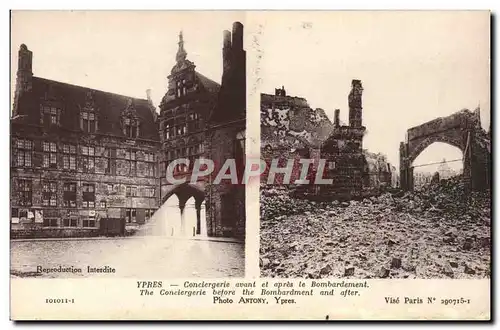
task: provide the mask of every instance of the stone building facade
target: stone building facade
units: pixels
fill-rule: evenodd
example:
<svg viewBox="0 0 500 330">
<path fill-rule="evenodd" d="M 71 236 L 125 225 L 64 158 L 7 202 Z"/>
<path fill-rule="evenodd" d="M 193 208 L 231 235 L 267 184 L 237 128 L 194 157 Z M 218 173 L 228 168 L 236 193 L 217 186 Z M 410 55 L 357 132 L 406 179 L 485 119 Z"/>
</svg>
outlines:
<svg viewBox="0 0 500 330">
<path fill-rule="evenodd" d="M 105 234 L 124 234 L 128 227 L 135 227 L 148 220 L 159 205 L 159 193 L 157 155 L 160 146 L 154 108 L 151 99 L 137 99 L 33 76 L 32 53 L 23 43 L 19 50 L 17 80 L 11 122 L 11 227 L 12 237 L 91 236 Z"/>
<path fill-rule="evenodd" d="M 146 99 L 138 99 L 32 76 L 32 52 L 23 44 L 19 51 L 19 66 L 11 122 L 11 237 L 32 237 L 122 235 L 141 226 L 173 195 L 177 195 L 182 215 L 185 202 L 193 196 L 196 202 L 199 235 L 200 207 L 205 206 L 208 236 L 245 237 L 245 201 L 244 186 L 224 182 L 218 185 L 212 184 L 212 176 L 202 177 L 198 182 L 175 185 L 166 180 L 166 171 L 174 159 L 185 158 L 190 160 L 190 166 L 178 165 L 173 168 L 174 178 L 190 178 L 193 163 L 198 158 L 209 158 L 222 165 L 227 159 L 234 159 L 241 173 L 244 165 L 246 110 L 246 54 L 243 47 L 243 24 L 235 22 L 232 33 L 224 30 L 223 63 L 224 68 L 221 85 L 197 72 L 194 63 L 188 60 L 181 32 L 175 63 L 168 78 L 168 88 L 159 105 L 161 112 L 157 114 L 148 90 Z"/>
<path fill-rule="evenodd" d="M 195 201 L 197 220 L 196 232 L 200 234 L 201 208 L 205 207 L 208 236 L 220 236 L 244 238 L 245 230 L 244 186 L 230 183 L 212 184 L 214 176 L 203 176 L 191 183 L 191 178 L 195 160 L 200 157 L 212 160 L 216 166 L 216 172 L 229 159 L 234 159 L 241 173 L 244 166 L 246 114 L 246 53 L 243 47 L 243 24 L 234 22 L 232 32 L 223 31 L 223 47 L 222 51 L 223 73 L 220 85 L 195 70 L 195 64 L 187 59 L 187 55 L 182 34 L 180 34 L 176 62 L 168 78 L 169 87 L 160 104 L 161 111 L 159 116 L 160 136 L 162 146 L 160 156 L 160 169 L 161 203 L 166 202 L 174 193 L 179 200 L 179 206 L 182 218 L 186 201 L 193 197 Z M 180 184 L 170 183 L 165 174 L 174 159 L 187 158 L 190 165 L 178 164 L 173 169 L 173 178 L 178 179 L 185 179 L 186 183 Z"/>
</svg>

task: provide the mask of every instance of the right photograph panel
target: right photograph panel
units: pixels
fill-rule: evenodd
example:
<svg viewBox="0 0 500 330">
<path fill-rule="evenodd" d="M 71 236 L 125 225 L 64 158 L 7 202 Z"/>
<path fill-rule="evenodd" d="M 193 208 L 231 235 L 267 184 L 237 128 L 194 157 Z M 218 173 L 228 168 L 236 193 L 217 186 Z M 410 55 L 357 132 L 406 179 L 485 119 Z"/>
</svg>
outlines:
<svg viewBox="0 0 500 330">
<path fill-rule="evenodd" d="M 407 278 L 412 279 L 489 278 L 491 270 L 491 188 L 490 59 L 489 14 L 482 12 L 324 12 L 297 13 L 280 13 L 280 19 L 264 20 L 258 46 L 264 50 L 259 63 L 261 158 L 268 164 L 260 180 L 260 272 L 262 277 L 287 278 Z"/>
</svg>

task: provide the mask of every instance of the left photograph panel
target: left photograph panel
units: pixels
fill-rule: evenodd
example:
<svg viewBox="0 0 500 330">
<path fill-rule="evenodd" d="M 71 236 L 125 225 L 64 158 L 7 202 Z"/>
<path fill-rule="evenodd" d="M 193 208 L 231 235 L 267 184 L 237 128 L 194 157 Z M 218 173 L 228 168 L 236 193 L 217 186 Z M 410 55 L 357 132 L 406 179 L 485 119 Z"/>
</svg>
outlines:
<svg viewBox="0 0 500 330">
<path fill-rule="evenodd" d="M 67 278 L 98 277 L 217 278 L 245 276 L 245 188 L 225 172 L 244 167 L 246 118 L 246 53 L 244 43 L 244 12 L 211 12 L 11 11 L 11 40 L 10 187 L 10 273 L 13 278 Z"/>
</svg>

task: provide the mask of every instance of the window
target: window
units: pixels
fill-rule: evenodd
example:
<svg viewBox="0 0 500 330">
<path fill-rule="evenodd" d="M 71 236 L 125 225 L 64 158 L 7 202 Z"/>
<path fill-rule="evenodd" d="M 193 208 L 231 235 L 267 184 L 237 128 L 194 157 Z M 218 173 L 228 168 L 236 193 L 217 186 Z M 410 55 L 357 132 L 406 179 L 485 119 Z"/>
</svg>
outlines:
<svg viewBox="0 0 500 330">
<path fill-rule="evenodd" d="M 43 142 L 43 167 L 46 168 L 57 168 L 57 146 L 55 142 Z"/>
<path fill-rule="evenodd" d="M 42 183 L 42 205 L 45 206 L 57 206 L 57 182 L 53 181 L 47 181 Z"/>
<path fill-rule="evenodd" d="M 107 184 L 108 195 L 109 194 L 110 194 L 114 192 L 114 188 L 113 184 Z"/>
<path fill-rule="evenodd" d="M 137 187 L 127 186 L 126 189 L 126 196 L 129 197 L 137 197 Z"/>
<path fill-rule="evenodd" d="M 93 184 L 84 184 L 82 185 L 83 197 L 83 207 L 86 208 L 94 208 L 95 206 L 95 185 Z"/>
<path fill-rule="evenodd" d="M 27 218 L 28 216 L 28 210 L 26 209 L 20 209 L 19 212 L 19 218 Z"/>
<path fill-rule="evenodd" d="M 145 161 L 149 162 L 153 162 L 155 161 L 154 156 L 154 154 L 152 153 L 145 153 L 144 157 Z"/>
<path fill-rule="evenodd" d="M 146 163 L 145 166 L 145 176 L 148 177 L 154 177 L 155 175 L 155 164 L 153 163 Z"/>
<path fill-rule="evenodd" d="M 64 218 L 63 221 L 63 226 L 68 227 L 77 227 L 78 223 L 78 219 L 73 217 L 74 218 Z"/>
<path fill-rule="evenodd" d="M 116 169 L 115 162 L 114 158 L 116 157 L 116 149 L 112 148 L 105 148 L 103 155 L 102 160 L 104 164 L 104 172 L 107 174 L 115 174 L 113 169 Z"/>
<path fill-rule="evenodd" d="M 65 207 L 77 208 L 76 207 L 76 183 L 64 183 L 63 186 L 63 192 L 64 190 L 63 199 L 63 203 Z"/>
<path fill-rule="evenodd" d="M 81 112 L 81 129 L 86 132 L 91 133 L 95 133 L 97 129 L 97 123 L 95 114 L 92 112 Z"/>
<path fill-rule="evenodd" d="M 143 197 L 155 197 L 155 188 L 144 188 L 143 193 Z"/>
<path fill-rule="evenodd" d="M 182 95 L 181 92 L 182 92 L 181 87 L 181 82 L 179 81 L 177 81 L 176 86 L 176 94 L 178 98 Z"/>
<path fill-rule="evenodd" d="M 167 140 L 174 136 L 175 136 L 175 132 L 174 121 L 173 119 L 168 119 L 170 120 L 166 121 L 164 128 L 164 139 Z"/>
<path fill-rule="evenodd" d="M 186 81 L 184 78 L 182 81 L 177 81 L 176 86 L 176 95 L 178 98 L 187 94 Z"/>
<path fill-rule="evenodd" d="M 329 161 L 328 164 L 328 169 L 331 170 L 335 169 L 335 162 L 333 161 Z"/>
<path fill-rule="evenodd" d="M 125 118 L 124 121 L 124 133 L 126 137 L 131 138 L 137 138 L 138 136 L 138 129 L 139 123 L 137 120 L 129 118 Z"/>
<path fill-rule="evenodd" d="M 144 160 L 145 162 L 144 167 L 144 171 L 143 175 L 147 177 L 154 177 L 155 175 L 155 155 L 152 153 L 145 153 L 144 156 Z"/>
<path fill-rule="evenodd" d="M 51 125 L 59 125 L 59 116 L 60 112 L 61 112 L 59 108 L 55 106 L 45 105 L 41 105 L 41 109 L 43 114 L 43 121 L 44 123 L 48 123 Z"/>
<path fill-rule="evenodd" d="M 136 209 L 126 209 L 126 213 L 125 218 L 126 216 L 126 223 L 135 223 L 136 221 Z"/>
<path fill-rule="evenodd" d="M 103 209 L 107 208 L 107 202 L 104 200 L 103 199 L 100 203 L 100 208 L 104 208 Z"/>
<path fill-rule="evenodd" d="M 89 227 L 91 228 L 96 226 L 96 220 L 93 218 L 86 218 L 88 219 L 83 219 L 82 223 L 83 227 Z"/>
<path fill-rule="evenodd" d="M 145 221 L 149 220 L 153 215 L 155 211 L 154 209 L 146 209 L 145 212 Z"/>
<path fill-rule="evenodd" d="M 83 167 L 83 171 L 89 173 L 94 173 L 95 169 L 95 151 L 94 147 L 90 147 L 84 146 L 82 147 Z"/>
<path fill-rule="evenodd" d="M 31 167 L 32 165 L 32 158 L 33 142 L 29 140 L 22 139 L 18 139 L 16 147 L 17 147 L 17 166 L 24 167 Z"/>
<path fill-rule="evenodd" d="M 70 170 L 76 170 L 76 145 L 64 144 L 63 147 L 63 169 Z"/>
<path fill-rule="evenodd" d="M 19 180 L 18 183 L 19 200 L 18 204 L 22 206 L 31 206 L 32 204 L 32 181 L 30 180 Z"/>
<path fill-rule="evenodd" d="M 186 134 L 187 133 L 187 129 L 186 124 L 182 124 L 177 126 L 176 125 L 175 132 L 177 136 Z"/>
<path fill-rule="evenodd" d="M 58 218 L 48 218 L 44 217 L 43 222 L 43 226 L 46 227 L 57 227 L 59 226 L 58 222 Z"/>
<path fill-rule="evenodd" d="M 201 126 L 198 113 L 190 113 L 188 117 L 188 131 L 192 132 L 197 131 L 199 130 Z"/>
<path fill-rule="evenodd" d="M 125 157 L 129 171 L 129 175 L 131 176 L 135 176 L 136 175 L 137 165 L 136 156 L 136 152 L 132 150 L 126 150 Z"/>
</svg>

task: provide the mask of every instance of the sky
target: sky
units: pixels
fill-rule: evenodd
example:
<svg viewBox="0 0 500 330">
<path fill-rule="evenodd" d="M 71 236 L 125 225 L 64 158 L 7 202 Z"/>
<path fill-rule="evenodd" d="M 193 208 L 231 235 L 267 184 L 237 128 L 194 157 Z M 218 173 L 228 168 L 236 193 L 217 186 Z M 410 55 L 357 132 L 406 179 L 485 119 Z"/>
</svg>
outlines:
<svg viewBox="0 0 500 330">
<path fill-rule="evenodd" d="M 473 110 L 480 104 L 482 124 L 488 129 L 490 116 L 489 75 L 489 13 L 478 12 L 250 12 L 213 11 L 207 12 L 127 11 L 49 12 L 13 11 L 11 21 L 11 82 L 14 87 L 18 47 L 24 42 L 33 53 L 33 71 L 36 76 L 140 98 L 146 98 L 146 89 L 151 89 L 154 104 L 158 105 L 166 91 L 168 74 L 175 63 L 179 31 L 183 31 L 187 58 L 195 63 L 197 71 L 220 83 L 222 72 L 222 30 L 231 30 L 234 20 L 245 24 L 245 48 L 247 52 L 247 85 L 249 89 L 249 118 L 258 123 L 259 103 L 250 101 L 261 93 L 274 93 L 274 88 L 284 86 L 288 94 L 306 98 L 312 108 L 323 108 L 331 119 L 335 108 L 341 109 L 340 120 L 348 122 L 347 98 L 353 78 L 363 82 L 363 123 L 367 130 L 363 148 L 385 154 L 393 165 L 399 166 L 399 143 L 404 140 L 407 129 L 441 116 L 446 116 L 465 108 Z M 461 158 L 460 150 L 443 144 L 433 144 L 418 157 L 414 165 Z M 462 166 L 459 162 L 449 164 L 454 168 Z"/>
<path fill-rule="evenodd" d="M 154 104 L 158 105 L 167 88 L 167 77 L 175 63 L 175 57 L 178 47 L 179 31 L 183 31 L 185 47 L 188 54 L 187 58 L 196 64 L 196 70 L 220 84 L 222 72 L 222 42 L 223 30 L 231 30 L 233 21 L 245 21 L 243 12 L 177 12 L 155 11 L 123 11 L 119 12 L 101 11 L 74 12 L 64 11 L 55 12 L 47 11 L 35 12 L 23 11 L 13 11 L 11 23 L 11 69 L 11 78 L 14 85 L 17 66 L 17 53 L 22 42 L 33 52 L 33 72 L 35 76 L 41 77 L 139 98 L 146 98 L 146 90 L 150 88 Z"/>
<path fill-rule="evenodd" d="M 489 75 L 489 13 L 479 12 L 334 12 L 291 12 L 278 18 L 274 13 L 262 13 L 258 19 L 260 36 L 259 45 L 262 55 L 259 62 L 261 77 L 260 90 L 265 93 L 274 93 L 274 88 L 284 86 L 288 95 L 305 97 L 312 108 L 322 108 L 332 120 L 334 109 L 339 107 L 341 121 L 348 122 L 348 97 L 352 79 L 361 79 L 364 88 L 363 99 L 363 124 L 368 129 L 362 146 L 373 152 L 385 153 L 392 164 L 399 168 L 399 143 L 405 139 L 406 130 L 441 116 L 446 116 L 466 108 L 473 110 L 480 104 L 483 127 L 488 129 L 490 116 Z M 439 142 L 428 147 L 413 163 L 418 164 L 461 158 L 460 150 Z M 463 167 L 459 162 L 450 164 L 451 168 Z"/>
</svg>

